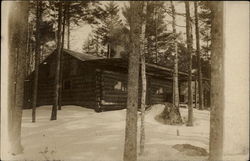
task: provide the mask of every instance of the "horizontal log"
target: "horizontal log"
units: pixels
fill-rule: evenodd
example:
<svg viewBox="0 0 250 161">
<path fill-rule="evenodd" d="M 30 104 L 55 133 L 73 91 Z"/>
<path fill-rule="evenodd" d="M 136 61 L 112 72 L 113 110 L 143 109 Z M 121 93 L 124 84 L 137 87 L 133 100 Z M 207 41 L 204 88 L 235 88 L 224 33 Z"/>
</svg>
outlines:
<svg viewBox="0 0 250 161">
<path fill-rule="evenodd" d="M 127 74 L 125 73 L 116 72 L 112 71 L 103 70 L 102 73 L 104 75 L 116 75 L 123 76 L 127 76 Z"/>
<path fill-rule="evenodd" d="M 123 98 L 127 98 L 127 95 L 114 95 L 110 94 L 106 94 L 102 97 L 107 98 L 111 98 L 112 100 L 112 98 L 116 99 L 117 98 L 122 99 Z"/>
<path fill-rule="evenodd" d="M 113 80 L 120 80 L 118 79 L 125 81 L 127 81 L 127 77 L 122 75 L 103 75 L 103 77 L 101 78 L 108 80 L 108 79 Z"/>
<path fill-rule="evenodd" d="M 166 82 L 162 82 L 152 81 L 151 80 L 150 85 L 155 85 L 168 86 L 172 87 L 172 83 Z"/>
<path fill-rule="evenodd" d="M 103 90 L 105 93 L 105 95 L 118 95 L 127 96 L 127 92 L 123 92 L 119 90 Z"/>
</svg>

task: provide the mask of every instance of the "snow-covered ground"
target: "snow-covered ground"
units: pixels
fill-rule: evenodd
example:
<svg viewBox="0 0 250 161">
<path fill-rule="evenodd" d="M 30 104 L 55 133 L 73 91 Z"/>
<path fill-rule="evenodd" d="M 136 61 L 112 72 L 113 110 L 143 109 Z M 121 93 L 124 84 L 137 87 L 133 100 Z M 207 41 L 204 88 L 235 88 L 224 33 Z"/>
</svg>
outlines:
<svg viewBox="0 0 250 161">
<path fill-rule="evenodd" d="M 18 160 L 61 160 L 74 161 L 78 160 L 99 161 L 118 161 L 123 159 L 124 137 L 126 110 L 112 111 L 97 113 L 90 109 L 76 106 L 63 106 L 61 111 L 58 111 L 58 119 L 55 121 L 50 121 L 51 106 L 45 106 L 37 108 L 37 119 L 36 123 L 31 123 L 31 110 L 23 110 L 22 129 L 22 144 L 24 147 L 24 153 L 14 156 L 13 159 Z M 188 156 L 183 153 L 176 150 L 171 146 L 178 144 L 189 144 L 203 148 L 205 148 L 208 152 L 209 134 L 209 111 L 201 111 L 194 109 L 194 127 L 188 127 L 184 125 L 180 126 L 175 126 L 163 125 L 153 118 L 163 110 L 163 105 L 154 105 L 151 110 L 146 112 L 146 136 L 145 151 L 144 155 L 138 157 L 138 160 L 203 160 L 207 159 L 207 156 Z M 187 109 L 181 109 L 181 113 L 184 120 L 187 118 Z M 139 143 L 139 130 L 140 120 L 138 116 L 138 145 Z M 177 135 L 177 131 L 179 131 L 179 136 Z"/>
</svg>

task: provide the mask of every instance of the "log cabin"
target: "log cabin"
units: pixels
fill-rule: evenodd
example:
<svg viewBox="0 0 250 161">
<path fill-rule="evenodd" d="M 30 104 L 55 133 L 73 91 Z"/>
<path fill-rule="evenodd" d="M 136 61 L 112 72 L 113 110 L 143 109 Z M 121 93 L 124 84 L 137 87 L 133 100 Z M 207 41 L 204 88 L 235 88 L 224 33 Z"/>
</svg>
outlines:
<svg viewBox="0 0 250 161">
<path fill-rule="evenodd" d="M 107 58 L 75 52 L 70 50 L 64 49 L 62 55 L 62 82 L 61 105 L 76 105 L 94 109 L 98 111 L 121 109 L 126 108 L 127 94 L 128 64 L 128 60 L 123 58 Z M 146 63 L 147 93 L 146 104 L 151 105 L 166 102 L 172 102 L 172 69 L 167 68 L 159 65 Z M 55 51 L 47 57 L 39 66 L 39 78 L 38 85 L 37 106 L 48 105 L 52 105 L 53 101 L 55 81 L 54 80 L 56 69 L 55 71 L 56 61 L 56 51 Z M 26 79 L 25 84 L 24 107 L 27 108 L 31 108 L 33 83 L 34 74 L 32 72 Z M 187 80 L 187 74 L 183 72 L 179 72 L 179 78 L 180 84 Z M 139 81 L 139 101 L 141 96 L 141 81 Z"/>
</svg>

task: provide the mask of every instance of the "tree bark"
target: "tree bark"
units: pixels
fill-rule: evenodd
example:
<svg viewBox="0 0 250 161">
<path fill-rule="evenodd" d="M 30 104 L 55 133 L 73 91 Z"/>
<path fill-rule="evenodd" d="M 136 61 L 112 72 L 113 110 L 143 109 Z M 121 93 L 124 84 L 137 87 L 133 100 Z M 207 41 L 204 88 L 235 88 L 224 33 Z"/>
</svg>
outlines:
<svg viewBox="0 0 250 161">
<path fill-rule="evenodd" d="M 70 6 L 71 2 L 69 0 L 67 3 L 67 28 L 68 26 L 67 31 L 67 49 L 70 49 Z"/>
<path fill-rule="evenodd" d="M 125 135 L 124 156 L 124 161 L 136 161 L 137 159 L 137 119 L 138 99 L 138 94 L 139 72 L 139 59 L 140 55 L 137 53 L 140 53 L 140 38 L 139 40 L 141 30 L 141 26 L 140 15 L 142 11 L 138 10 L 140 9 L 141 2 L 135 1 L 130 1 L 131 13 L 131 19 L 130 32 L 131 52 L 129 55 L 129 59 L 128 80 L 128 90 L 127 105 L 126 122 Z"/>
<path fill-rule="evenodd" d="M 33 34 L 33 26 L 31 23 L 30 25 L 29 28 L 30 26 L 29 32 L 28 47 L 28 58 L 27 63 L 28 61 L 27 67 L 28 65 L 27 69 L 28 67 L 28 71 L 27 75 L 29 75 L 31 73 L 32 69 L 33 55 L 32 57 L 33 53 L 33 45 L 31 39 L 31 38 Z"/>
<path fill-rule="evenodd" d="M 159 115 L 160 119 L 163 119 L 164 123 L 172 125 L 182 124 L 183 123 L 179 109 L 179 97 L 178 72 L 178 60 L 177 39 L 176 28 L 176 23 L 175 14 L 176 16 L 175 10 L 174 3 L 175 2 L 171 1 L 171 6 L 173 22 L 172 20 L 173 35 L 175 36 L 174 44 L 175 52 L 174 64 L 173 79 L 173 104 L 167 103 L 165 103 L 165 107 L 163 112 Z"/>
<path fill-rule="evenodd" d="M 8 30 L 9 28 L 8 37 L 9 41 L 8 42 L 8 49 L 9 53 L 8 58 L 8 89 L 8 98 L 7 115 L 8 119 L 7 123 L 8 131 L 7 129 L 9 146 L 6 144 L 7 153 L 14 155 L 22 153 L 23 149 L 21 142 L 21 131 L 22 113 L 24 90 L 25 68 L 26 57 L 27 33 L 28 29 L 27 22 L 23 20 L 28 18 L 28 8 L 29 4 L 27 0 L 22 2 L 13 2 L 9 17 Z"/>
<path fill-rule="evenodd" d="M 141 107 L 141 123 L 140 140 L 140 154 L 142 154 L 144 153 L 145 139 L 145 127 L 144 123 L 145 115 L 146 95 L 147 94 L 146 91 L 147 84 L 146 73 L 145 56 L 145 49 L 146 41 L 145 37 L 146 23 L 147 5 L 147 2 L 143 2 L 143 17 L 140 19 L 142 19 L 141 40 L 140 52 L 141 58 L 141 76 L 142 84 Z"/>
<path fill-rule="evenodd" d="M 37 1 L 36 18 L 36 39 L 35 56 L 35 67 L 33 83 L 33 91 L 32 108 L 32 122 L 36 122 L 36 113 L 37 99 L 37 95 L 39 71 L 40 57 L 41 48 L 40 33 L 40 27 L 42 12 L 42 7 L 41 9 L 42 3 L 42 1 L 38 0 Z"/>
<path fill-rule="evenodd" d="M 154 12 L 155 26 L 155 48 L 156 56 L 155 54 L 156 58 L 155 61 L 157 65 L 158 61 L 158 56 L 159 58 L 158 53 L 158 31 L 157 33 L 158 23 L 159 16 L 156 6 L 157 2 L 154 2 Z"/>
<path fill-rule="evenodd" d="M 195 76 L 195 99 L 194 97 L 195 101 L 195 109 L 197 109 L 197 101 L 198 103 L 197 96 L 197 76 Z"/>
<path fill-rule="evenodd" d="M 26 59 L 25 57 L 26 62 L 24 63 L 26 63 L 25 70 L 25 79 L 29 74 L 29 64 L 30 54 L 29 50 L 30 46 L 30 41 L 29 41 L 31 36 L 30 35 L 30 28 L 29 19 L 29 15 L 25 21 L 27 22 L 27 37 L 26 52 Z M 29 14 L 29 10 L 30 10 L 28 7 L 28 16 Z"/>
<path fill-rule="evenodd" d="M 174 108 L 179 108 L 179 96 L 178 75 L 178 46 L 176 38 L 174 43 L 175 51 L 174 49 L 175 54 L 174 65 L 173 82 L 173 102 Z M 176 15 L 175 10 L 174 3 L 175 2 L 171 1 L 172 17 L 173 18 L 172 23 L 173 33 L 176 37 L 177 36 L 176 33 L 176 17 L 175 17 Z"/>
<path fill-rule="evenodd" d="M 190 21 L 191 21 L 190 17 L 190 13 L 189 2 L 187 1 L 185 1 L 186 17 L 186 26 L 187 44 L 187 48 L 189 56 L 188 74 L 188 119 L 187 126 L 193 126 L 193 100 L 192 83 L 192 43 L 191 30 Z"/>
<path fill-rule="evenodd" d="M 109 42 L 107 45 L 107 51 L 108 49 L 107 54 L 107 58 L 110 58 L 111 52 L 111 46 Z"/>
<path fill-rule="evenodd" d="M 211 2 L 212 12 L 212 39 L 211 62 L 211 100 L 210 123 L 210 137 L 209 152 L 210 150 L 209 156 L 209 160 L 213 161 L 216 160 L 222 160 L 223 152 L 223 126 L 224 104 L 224 73 L 225 75 L 224 68 L 224 46 L 223 42 L 224 38 L 223 31 L 224 33 L 223 26 L 224 23 L 223 18 L 223 1 L 218 1 L 216 2 Z"/>
<path fill-rule="evenodd" d="M 62 91 L 63 75 L 63 54 L 61 54 L 60 63 L 61 64 L 60 67 L 60 74 L 59 78 L 60 76 L 59 85 L 59 95 L 58 106 L 58 110 L 61 110 L 62 102 Z M 65 32 L 66 18 L 67 6 L 65 1 L 64 4 L 64 9 L 63 16 L 63 20 L 62 27 L 63 25 L 62 33 L 61 52 L 63 52 L 64 46 L 65 36 Z"/>
<path fill-rule="evenodd" d="M 58 37 L 57 44 L 57 49 L 56 66 L 55 81 L 54 98 L 54 103 L 52 108 L 51 119 L 52 120 L 56 120 L 57 118 L 57 112 L 59 96 L 60 81 L 60 74 L 61 62 L 60 64 L 61 58 L 61 45 L 62 45 L 61 41 L 61 37 L 62 17 L 62 3 L 63 2 L 59 1 L 59 5 L 58 28 L 58 33 L 57 39 Z"/>
<path fill-rule="evenodd" d="M 202 76 L 201 66 L 200 49 L 200 39 L 199 32 L 198 15 L 198 6 L 196 1 L 194 1 L 195 21 L 195 25 L 196 41 L 196 52 L 198 63 L 198 83 L 199 99 L 199 109 L 202 110 L 204 109 L 204 102 L 203 93 Z"/>
</svg>

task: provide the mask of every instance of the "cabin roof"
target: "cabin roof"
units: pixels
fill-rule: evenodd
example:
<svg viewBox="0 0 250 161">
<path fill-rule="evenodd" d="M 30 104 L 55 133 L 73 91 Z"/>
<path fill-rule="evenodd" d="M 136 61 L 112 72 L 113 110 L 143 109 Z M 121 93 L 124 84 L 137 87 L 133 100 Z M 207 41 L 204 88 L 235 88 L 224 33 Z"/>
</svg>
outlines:
<svg viewBox="0 0 250 161">
<path fill-rule="evenodd" d="M 108 59 L 98 59 L 85 61 L 85 63 L 86 63 L 98 66 L 105 66 L 112 67 L 117 69 L 118 68 L 122 68 L 127 71 L 128 65 L 128 60 L 123 58 L 110 58 Z M 162 66 L 156 64 L 146 63 L 146 71 L 148 75 L 156 76 L 161 77 L 167 79 L 173 79 L 173 69 L 172 69 Z M 186 80 L 188 76 L 188 74 L 184 72 L 179 72 L 180 79 Z"/>
<path fill-rule="evenodd" d="M 86 62 L 84 63 L 89 63 L 95 65 L 107 66 L 114 67 L 122 68 L 127 70 L 128 66 L 128 60 L 124 58 L 110 58 L 100 57 L 83 53 L 77 52 L 71 50 L 65 49 L 63 49 L 64 53 L 66 53 L 78 59 L 79 60 Z M 161 65 L 149 63 L 146 63 L 146 72 L 152 75 L 163 77 L 168 79 L 172 79 L 173 77 L 173 69 Z M 179 71 L 179 74 L 182 79 L 187 79 L 188 73 L 182 72 Z"/>
<path fill-rule="evenodd" d="M 118 67 L 126 69 L 128 68 L 128 60 L 123 58 L 107 58 L 93 55 L 85 54 L 87 53 L 82 53 L 66 49 L 63 49 L 63 52 L 72 56 L 79 60 L 84 62 L 96 65 L 108 66 L 113 67 Z M 146 70 L 147 72 L 152 74 L 153 72 L 156 75 L 170 79 L 173 79 L 173 69 L 161 65 L 149 63 L 146 63 Z M 188 74 L 189 73 L 179 71 L 179 75 L 181 79 L 186 80 L 187 80 Z M 56 51 L 55 49 L 54 53 Z"/>
<path fill-rule="evenodd" d="M 93 55 L 82 53 L 74 51 L 67 49 L 63 49 L 63 53 L 64 52 L 82 61 L 91 60 L 99 59 L 103 59 L 106 57 L 100 57 Z"/>
</svg>

